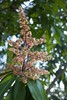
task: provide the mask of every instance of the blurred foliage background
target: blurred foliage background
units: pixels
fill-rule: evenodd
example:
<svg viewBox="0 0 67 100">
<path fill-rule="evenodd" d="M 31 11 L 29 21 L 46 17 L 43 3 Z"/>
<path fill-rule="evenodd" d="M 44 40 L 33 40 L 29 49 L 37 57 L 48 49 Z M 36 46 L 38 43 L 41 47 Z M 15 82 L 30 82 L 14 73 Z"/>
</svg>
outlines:
<svg viewBox="0 0 67 100">
<path fill-rule="evenodd" d="M 33 49 L 36 50 L 40 50 L 40 48 L 45 51 L 52 55 L 52 59 L 50 61 L 46 62 L 47 64 L 40 63 L 40 66 L 45 69 L 47 69 L 50 73 L 50 75 L 45 77 L 44 75 L 42 78 L 43 80 L 42 85 L 44 85 L 44 89 L 45 89 L 49 98 L 49 100 L 67 100 L 67 0 L 0 0 L 0 73 L 5 66 L 4 64 L 6 63 L 8 59 L 11 60 L 12 58 L 12 57 L 7 49 L 8 45 L 7 42 L 8 38 L 12 38 L 13 36 L 17 38 L 21 37 L 19 35 L 20 30 L 19 26 L 18 13 L 18 9 L 20 5 L 22 6 L 26 16 L 29 22 L 29 25 L 33 34 L 33 37 L 40 38 L 42 35 L 46 37 L 46 44 L 41 45 L 43 46 L 39 46 Z M 7 55 L 8 53 L 8 57 Z M 26 98 L 25 100 L 27 100 Z M 32 98 L 31 100 L 33 100 Z M 11 58 L 8 58 L 9 57 Z M 30 96 L 31 98 L 31 95 Z"/>
</svg>

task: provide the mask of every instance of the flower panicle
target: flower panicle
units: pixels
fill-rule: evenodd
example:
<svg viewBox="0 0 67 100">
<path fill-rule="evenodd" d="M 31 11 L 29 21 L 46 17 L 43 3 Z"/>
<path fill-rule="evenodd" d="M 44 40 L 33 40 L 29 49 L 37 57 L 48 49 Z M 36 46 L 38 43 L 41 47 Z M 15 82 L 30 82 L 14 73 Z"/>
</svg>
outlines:
<svg viewBox="0 0 67 100">
<path fill-rule="evenodd" d="M 14 75 L 19 76 L 21 80 L 25 83 L 27 83 L 27 79 L 30 78 L 34 80 L 38 79 L 41 75 L 45 75 L 50 73 L 49 72 L 45 70 L 41 69 L 37 69 L 34 65 L 35 62 L 39 60 L 43 61 L 44 62 L 51 59 L 51 55 L 50 57 L 47 52 L 45 52 L 33 51 L 32 53 L 31 49 L 33 46 L 37 46 L 38 45 L 46 42 L 44 38 L 37 39 L 32 37 L 32 32 L 30 31 L 30 27 L 28 26 L 28 22 L 22 9 L 22 7 L 20 7 L 19 10 L 19 19 L 20 27 L 21 29 L 20 34 L 23 35 L 23 36 L 22 40 L 20 37 L 16 42 L 10 41 L 12 40 L 8 41 L 8 42 L 11 47 L 12 45 L 12 47 L 8 49 L 13 52 L 15 55 L 15 56 L 12 61 L 15 62 L 11 65 L 12 64 L 7 64 L 8 68 L 10 68 L 13 72 Z"/>
</svg>

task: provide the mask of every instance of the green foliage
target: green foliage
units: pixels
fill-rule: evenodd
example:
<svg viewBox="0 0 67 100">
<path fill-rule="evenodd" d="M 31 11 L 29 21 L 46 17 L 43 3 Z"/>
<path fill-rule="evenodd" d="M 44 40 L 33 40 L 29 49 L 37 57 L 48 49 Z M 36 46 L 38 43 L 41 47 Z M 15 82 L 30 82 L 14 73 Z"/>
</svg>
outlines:
<svg viewBox="0 0 67 100">
<path fill-rule="evenodd" d="M 18 99 L 23 100 L 28 100 L 30 96 L 30 100 L 33 100 L 34 97 L 34 100 L 38 100 L 36 99 L 41 100 L 48 100 L 46 93 L 44 90 L 44 89 L 41 83 L 37 80 L 36 82 L 29 79 L 28 81 L 28 85 L 27 83 L 28 87 L 23 84 L 22 81 L 21 81 L 16 77 L 10 74 L 8 75 L 9 74 L 5 75 L 5 77 L 1 80 L 0 85 L 0 99 L 7 100 L 20 100 Z M 28 88 L 29 86 L 29 90 Z M 30 93 L 31 91 L 31 95 Z M 33 95 L 33 99 L 32 97 Z"/>
<path fill-rule="evenodd" d="M 15 76 L 13 76 L 11 71 L 9 71 L 2 73 L 2 69 L 0 69 L 0 100 L 48 100 L 48 94 L 50 95 L 49 100 L 53 99 L 54 100 L 65 100 L 67 99 L 66 95 L 67 91 L 67 75 L 66 77 L 67 72 L 66 68 L 67 64 L 67 35 L 64 34 L 64 30 L 65 31 L 67 32 L 67 25 L 66 21 L 67 15 L 67 10 L 66 5 L 67 7 L 67 1 L 65 0 L 33 0 L 32 3 L 27 6 L 24 3 L 30 0 L 1 0 L 0 3 L 0 45 L 2 46 L 4 45 L 6 40 L 11 36 L 16 35 L 18 38 L 19 30 L 20 30 L 18 20 L 18 15 L 17 11 L 18 7 L 22 4 L 25 6 L 24 10 L 27 17 L 29 21 L 29 25 L 33 34 L 33 37 L 40 38 L 42 35 L 46 37 L 46 44 L 47 45 L 43 44 L 44 47 L 43 48 L 44 52 L 46 49 L 52 55 L 53 59 L 49 61 L 47 65 L 45 67 L 43 64 L 39 65 L 45 69 L 47 69 L 50 73 L 51 74 L 47 77 L 43 76 L 42 79 L 44 79 L 45 83 L 44 81 L 43 84 L 39 81 L 37 80 L 36 82 L 31 80 L 28 80 L 28 84 L 26 85 L 25 85 Z M 7 57 L 8 63 L 9 61 L 12 65 L 12 60 L 15 55 L 11 52 L 5 49 L 3 49 L 0 51 L 0 66 L 5 63 L 1 59 L 2 58 L 3 60 L 3 55 L 5 54 L 9 55 Z M 33 47 L 33 49 L 31 50 L 35 51 L 39 50 L 40 51 L 41 46 L 37 45 L 39 46 Z M 64 85 L 64 89 L 63 92 L 60 88 L 60 82 L 62 81 Z M 58 85 L 58 87 L 53 89 L 55 90 L 51 92 L 50 89 L 52 89 L 56 81 Z M 51 77 L 51 76 L 55 75 L 56 78 L 50 83 Z M 44 90 L 46 89 L 42 88 L 46 86 L 48 86 L 48 89 Z M 33 22 L 31 25 L 30 20 L 31 18 Z M 59 67 L 55 64 L 58 63 L 59 65 Z M 4 98 L 4 94 L 7 93 L 7 94 Z M 54 70 L 58 67 L 57 71 Z M 14 82 L 15 82 L 13 85 L 11 84 Z M 61 96 L 60 94 L 61 91 Z M 47 95 L 46 93 L 47 91 Z"/>
</svg>

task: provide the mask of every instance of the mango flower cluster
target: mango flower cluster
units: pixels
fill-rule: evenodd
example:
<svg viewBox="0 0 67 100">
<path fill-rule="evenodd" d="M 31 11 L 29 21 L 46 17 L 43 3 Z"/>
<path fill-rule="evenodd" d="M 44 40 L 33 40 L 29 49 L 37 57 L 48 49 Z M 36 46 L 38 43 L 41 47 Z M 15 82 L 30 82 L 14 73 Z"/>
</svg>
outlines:
<svg viewBox="0 0 67 100">
<path fill-rule="evenodd" d="M 30 31 L 30 27 L 28 26 L 28 22 L 22 9 L 22 7 L 20 7 L 19 10 L 19 22 L 21 30 L 20 33 L 21 34 L 23 38 L 19 38 L 16 42 L 10 41 L 12 40 L 8 41 L 8 42 L 11 47 L 12 45 L 12 47 L 8 49 L 13 52 L 16 56 L 13 58 L 13 62 L 15 62 L 11 65 L 12 64 L 7 64 L 8 67 L 12 70 L 14 75 L 19 76 L 23 83 L 27 83 L 27 79 L 29 78 L 34 80 L 39 79 L 40 76 L 43 75 L 49 74 L 49 72 L 47 70 L 39 69 L 34 66 L 34 63 L 39 60 L 44 62 L 51 59 L 51 57 L 46 53 L 48 52 L 44 52 L 34 51 L 32 53 L 31 49 L 33 46 L 37 46 L 38 45 L 46 42 L 44 38 L 37 39 L 32 37 L 32 32 Z"/>
</svg>

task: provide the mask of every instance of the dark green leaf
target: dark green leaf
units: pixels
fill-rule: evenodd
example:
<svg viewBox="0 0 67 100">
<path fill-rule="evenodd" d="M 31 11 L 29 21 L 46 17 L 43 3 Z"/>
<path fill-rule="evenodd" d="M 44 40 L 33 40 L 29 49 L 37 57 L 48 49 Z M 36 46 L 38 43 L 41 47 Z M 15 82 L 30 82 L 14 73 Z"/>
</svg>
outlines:
<svg viewBox="0 0 67 100">
<path fill-rule="evenodd" d="M 22 82 L 22 81 L 17 80 L 14 86 L 14 91 L 13 98 L 14 96 L 13 100 L 25 100 L 26 90 L 25 91 L 25 86 Z"/>
<path fill-rule="evenodd" d="M 0 82 L 0 98 L 3 98 L 4 93 L 6 93 L 11 86 L 11 85 L 15 79 L 14 77 L 6 76 L 8 77 L 1 81 L 3 82 Z"/>
<path fill-rule="evenodd" d="M 15 84 L 11 87 L 9 92 L 6 98 L 4 99 L 7 100 L 8 97 L 8 100 L 25 100 L 26 93 L 25 86 L 22 82 L 23 81 L 17 80 L 16 80 Z"/>
<path fill-rule="evenodd" d="M 34 100 L 32 96 L 28 87 L 27 85 L 26 88 L 26 95 L 25 100 Z"/>
</svg>

